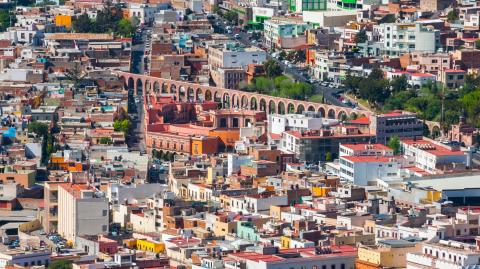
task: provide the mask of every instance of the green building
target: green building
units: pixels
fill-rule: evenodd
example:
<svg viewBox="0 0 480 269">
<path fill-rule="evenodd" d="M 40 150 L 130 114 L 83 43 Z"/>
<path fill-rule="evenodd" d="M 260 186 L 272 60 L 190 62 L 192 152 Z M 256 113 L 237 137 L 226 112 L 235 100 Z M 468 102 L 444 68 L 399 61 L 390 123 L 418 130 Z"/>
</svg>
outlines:
<svg viewBox="0 0 480 269">
<path fill-rule="evenodd" d="M 326 10 L 327 8 L 327 0 L 288 0 L 288 5 L 289 11 L 294 12 L 313 11 Z"/>
</svg>

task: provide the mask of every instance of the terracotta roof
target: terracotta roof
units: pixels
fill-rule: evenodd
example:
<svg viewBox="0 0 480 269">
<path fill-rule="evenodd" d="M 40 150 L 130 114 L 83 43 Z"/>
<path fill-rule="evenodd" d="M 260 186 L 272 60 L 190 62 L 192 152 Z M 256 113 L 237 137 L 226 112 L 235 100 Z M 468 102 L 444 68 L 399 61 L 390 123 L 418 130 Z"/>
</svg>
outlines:
<svg viewBox="0 0 480 269">
<path fill-rule="evenodd" d="M 377 150 L 392 150 L 392 149 L 382 144 L 370 144 L 362 143 L 360 144 L 341 144 L 341 146 L 354 150 L 364 150 L 368 149 Z"/>
<path fill-rule="evenodd" d="M 84 39 L 93 40 L 113 40 L 113 39 L 112 35 L 108 34 L 86 33 L 47 33 L 49 34 L 45 34 L 45 39 L 48 40 L 80 40 Z"/>
<path fill-rule="evenodd" d="M 349 124 L 370 124 L 370 121 L 368 117 L 364 117 L 360 118 L 353 120 L 348 121 Z"/>
<path fill-rule="evenodd" d="M 366 162 L 393 162 L 391 161 L 395 158 L 393 157 L 375 156 L 342 156 L 341 158 L 345 159 L 351 162 L 357 163 Z"/>
</svg>

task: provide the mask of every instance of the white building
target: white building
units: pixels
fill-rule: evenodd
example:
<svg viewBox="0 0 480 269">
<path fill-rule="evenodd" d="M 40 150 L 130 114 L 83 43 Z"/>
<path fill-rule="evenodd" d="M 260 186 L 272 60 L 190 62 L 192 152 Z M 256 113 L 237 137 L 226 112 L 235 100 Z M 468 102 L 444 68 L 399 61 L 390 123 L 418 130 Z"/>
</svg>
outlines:
<svg viewBox="0 0 480 269">
<path fill-rule="evenodd" d="M 136 17 L 138 18 L 140 23 L 143 24 L 153 22 L 155 18 L 155 13 L 159 11 L 159 6 L 155 6 L 147 4 L 134 3 L 130 3 L 129 6 L 129 17 Z"/>
<path fill-rule="evenodd" d="M 381 156 L 388 157 L 393 156 L 394 153 L 392 149 L 382 144 L 340 144 L 339 156 Z"/>
<path fill-rule="evenodd" d="M 109 207 L 108 200 L 98 195 L 96 191 L 84 184 L 66 184 L 58 187 L 58 230 L 59 234 L 68 240 L 75 241 L 75 237 L 81 235 L 95 235 L 108 233 L 109 217 Z"/>
<path fill-rule="evenodd" d="M 169 188 L 168 186 L 163 184 L 157 183 L 153 183 L 149 184 L 132 184 L 128 185 L 122 184 L 111 184 L 108 189 L 107 193 L 107 197 L 112 204 L 121 204 L 125 202 L 133 203 L 135 200 L 144 199 L 148 197 L 151 197 L 155 194 L 163 191 Z"/>
<path fill-rule="evenodd" d="M 450 147 L 437 142 L 425 139 L 406 139 L 401 141 L 401 145 L 402 151 L 405 157 L 413 159 L 415 166 L 431 174 L 435 174 L 443 170 L 450 169 L 454 166 L 461 167 L 470 166 L 469 159 L 466 152 L 461 151 L 460 148 Z"/>
<path fill-rule="evenodd" d="M 405 76 L 409 85 L 416 88 L 419 88 L 425 85 L 427 85 L 431 83 L 435 83 L 437 78 L 435 75 L 428 73 L 414 73 L 403 71 L 389 71 L 386 76 L 388 80 L 392 80 L 397 77 Z"/>
<path fill-rule="evenodd" d="M 369 181 L 375 180 L 379 178 L 388 177 L 394 177 L 399 176 L 399 172 L 401 167 L 401 162 L 398 158 L 381 156 L 342 156 L 339 161 L 340 165 L 340 178 L 343 180 L 347 180 L 356 185 L 367 185 Z"/>
<path fill-rule="evenodd" d="M 477 240 L 477 246 L 454 241 L 447 241 L 441 240 L 437 243 L 427 243 L 423 244 L 421 252 L 413 253 L 408 253 L 406 258 L 407 260 L 407 269 L 421 269 L 425 268 L 444 269 L 455 269 L 480 268 L 480 252 L 478 248 L 478 238 Z"/>
<path fill-rule="evenodd" d="M 252 160 L 252 156 L 248 155 L 242 155 L 229 153 L 227 156 L 227 175 L 229 176 L 240 171 L 240 167 L 243 165 L 249 164 Z"/>
<path fill-rule="evenodd" d="M 50 252 L 46 251 L 24 251 L 14 249 L 16 250 L 7 250 L 0 252 L 0 268 L 4 268 L 8 265 L 9 266 L 18 266 L 26 268 L 30 268 L 34 266 L 43 266 L 47 267 L 50 263 Z"/>
<path fill-rule="evenodd" d="M 217 46 L 210 46 L 208 50 L 208 62 L 213 71 L 219 68 L 242 68 L 246 69 L 249 64 L 262 64 L 266 61 L 267 53 L 259 48 L 255 47 L 246 47 L 242 45 L 233 43 L 226 44 Z"/>
<path fill-rule="evenodd" d="M 275 205 L 279 206 L 288 204 L 288 196 L 277 196 L 263 197 L 259 195 L 250 195 L 252 196 L 238 197 L 231 197 L 230 211 L 237 212 L 242 212 L 246 214 L 253 213 L 257 213 L 269 214 L 270 206 Z"/>
<path fill-rule="evenodd" d="M 322 128 L 337 124 L 338 120 L 333 119 L 321 118 L 313 114 L 309 115 L 297 114 L 269 114 L 268 117 L 268 123 L 269 133 L 280 135 L 286 131 L 316 130 L 322 129 Z"/>
<path fill-rule="evenodd" d="M 385 23 L 374 27 L 377 28 L 382 28 L 376 31 L 383 34 L 381 40 L 385 53 L 392 55 L 399 55 L 404 53 L 413 51 L 434 52 L 440 47 L 439 31 L 429 26 L 424 26 L 419 23 Z"/>
</svg>

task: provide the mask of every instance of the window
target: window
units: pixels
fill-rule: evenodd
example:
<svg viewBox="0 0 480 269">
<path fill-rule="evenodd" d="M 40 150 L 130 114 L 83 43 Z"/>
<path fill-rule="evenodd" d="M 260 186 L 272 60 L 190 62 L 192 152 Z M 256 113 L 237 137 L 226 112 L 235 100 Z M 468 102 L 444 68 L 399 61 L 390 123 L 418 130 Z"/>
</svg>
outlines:
<svg viewBox="0 0 480 269">
<path fill-rule="evenodd" d="M 103 225 L 102 227 L 102 231 L 105 232 L 107 231 L 107 225 Z"/>
<path fill-rule="evenodd" d="M 107 216 L 107 212 L 109 212 L 107 210 L 103 210 L 102 212 L 102 216 Z"/>
</svg>

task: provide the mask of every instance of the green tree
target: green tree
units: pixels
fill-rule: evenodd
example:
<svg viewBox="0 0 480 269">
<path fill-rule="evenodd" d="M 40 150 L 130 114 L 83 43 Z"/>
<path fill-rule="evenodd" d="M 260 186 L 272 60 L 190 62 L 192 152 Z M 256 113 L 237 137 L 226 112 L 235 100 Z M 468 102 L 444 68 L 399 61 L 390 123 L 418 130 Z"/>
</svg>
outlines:
<svg viewBox="0 0 480 269">
<path fill-rule="evenodd" d="M 393 149 L 394 155 L 399 155 L 400 153 L 400 140 L 398 136 L 393 136 L 392 138 L 391 136 L 387 143 L 387 146 L 392 149 Z"/>
<path fill-rule="evenodd" d="M 93 31 L 93 23 L 94 23 L 89 17 L 87 13 L 83 13 L 75 19 L 73 20 L 72 25 L 73 30 L 78 33 L 88 33 Z"/>
<path fill-rule="evenodd" d="M 396 19 L 395 14 L 388 14 L 382 18 L 379 22 L 379 24 L 388 23 L 395 23 L 396 21 Z"/>
<path fill-rule="evenodd" d="M 262 77 L 259 77 L 255 79 L 255 89 L 260 93 L 264 94 L 268 94 L 272 92 L 275 88 L 274 82 L 270 79 Z"/>
<path fill-rule="evenodd" d="M 331 152 L 326 152 L 325 159 L 325 161 L 329 162 L 332 161 L 332 156 Z"/>
<path fill-rule="evenodd" d="M 458 21 L 459 16 L 458 11 L 455 9 L 454 9 L 449 12 L 448 11 L 447 18 L 448 22 L 452 22 L 451 23 L 456 21 L 457 19 Z"/>
<path fill-rule="evenodd" d="M 267 76 L 267 77 L 272 78 L 278 76 L 282 74 L 282 70 L 279 64 L 275 61 L 271 59 L 269 60 L 267 60 L 263 65 L 263 67 Z"/>
<path fill-rule="evenodd" d="M 468 119 L 470 123 L 480 128 L 480 88 L 479 88 L 474 91 L 463 96 L 460 100 L 464 107 L 467 115 L 467 119 Z"/>
<path fill-rule="evenodd" d="M 37 122 L 32 122 L 28 124 L 27 128 L 28 132 L 32 132 L 36 134 L 38 136 L 43 136 L 47 135 L 49 131 L 49 127 L 45 123 Z"/>
<path fill-rule="evenodd" d="M 0 32 L 2 32 L 6 31 L 7 28 L 13 25 L 16 21 L 16 17 L 10 10 L 6 9 L 1 9 L 0 12 Z"/>
<path fill-rule="evenodd" d="M 480 40 L 476 40 L 475 43 L 475 47 L 476 49 L 480 49 Z"/>
<path fill-rule="evenodd" d="M 81 86 L 82 83 L 86 80 L 87 74 L 83 69 L 80 63 L 79 62 L 75 62 L 74 67 L 70 69 L 67 69 L 65 73 L 65 76 L 74 83 L 74 87 L 77 89 Z"/>
<path fill-rule="evenodd" d="M 122 120 L 115 120 L 114 123 L 114 130 L 117 131 L 123 132 L 125 135 L 126 136 L 128 135 L 131 130 L 132 125 L 129 119 L 126 119 Z"/>
<path fill-rule="evenodd" d="M 99 143 L 104 145 L 108 145 L 112 143 L 112 142 L 111 138 L 106 137 L 102 137 L 101 139 L 100 137 Z"/>
<path fill-rule="evenodd" d="M 282 50 L 279 54 L 279 60 L 285 60 L 287 56 L 287 54 L 285 50 Z"/>
<path fill-rule="evenodd" d="M 343 83 L 344 85 L 347 89 L 348 90 L 353 93 L 356 93 L 362 79 L 362 78 L 357 76 L 353 76 L 349 73 L 348 72 Z"/>
<path fill-rule="evenodd" d="M 135 30 L 135 29 L 132 23 L 129 19 L 123 18 L 118 23 L 118 25 L 117 34 L 124 37 L 130 37 L 134 34 Z"/>
<path fill-rule="evenodd" d="M 217 14 L 221 16 L 222 14 L 221 10 L 218 5 L 214 5 L 212 9 L 212 12 L 215 14 Z"/>
<path fill-rule="evenodd" d="M 367 33 L 366 35 L 366 31 L 365 29 L 361 29 L 355 36 L 354 40 L 356 44 L 363 43 L 367 42 L 368 38 Z"/>
<path fill-rule="evenodd" d="M 51 269 L 71 269 L 72 267 L 72 262 L 67 260 L 59 260 L 51 263 L 48 268 Z"/>
<path fill-rule="evenodd" d="M 238 13 L 234 11 L 231 10 L 224 14 L 224 19 L 233 24 L 238 25 L 238 19 L 239 21 Z"/>
<path fill-rule="evenodd" d="M 397 92 L 405 90 L 408 86 L 408 82 L 406 76 L 402 75 L 402 76 L 394 78 L 390 84 L 392 88 L 393 92 Z"/>
</svg>

